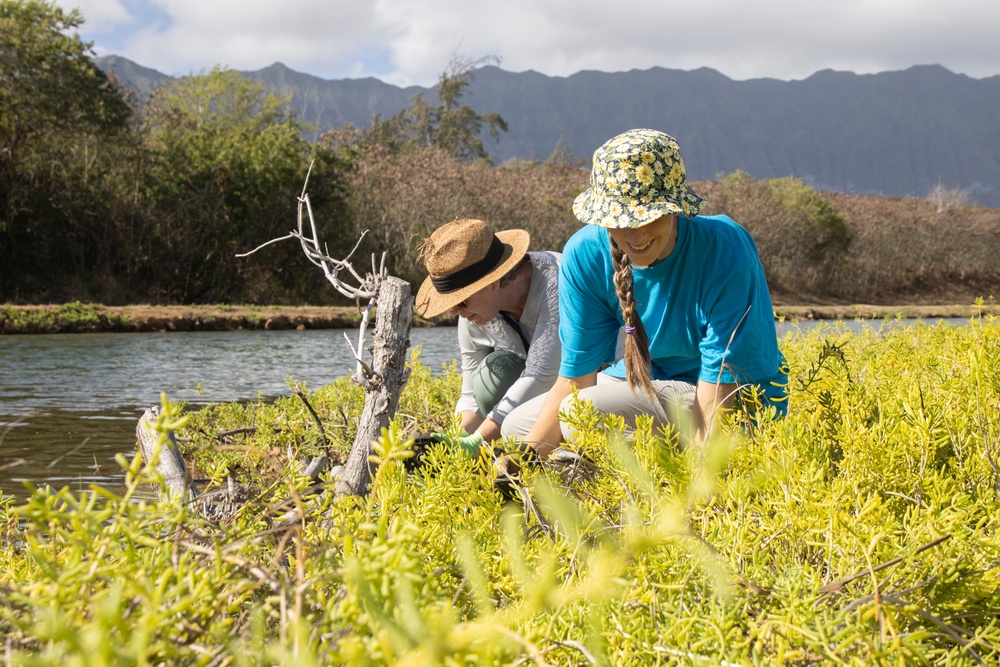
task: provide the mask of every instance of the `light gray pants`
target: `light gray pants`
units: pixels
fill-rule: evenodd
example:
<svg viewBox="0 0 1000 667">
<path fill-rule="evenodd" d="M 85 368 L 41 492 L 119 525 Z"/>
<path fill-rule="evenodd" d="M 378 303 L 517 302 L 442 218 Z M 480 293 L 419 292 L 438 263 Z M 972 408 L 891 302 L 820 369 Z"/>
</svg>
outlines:
<svg viewBox="0 0 1000 667">
<path fill-rule="evenodd" d="M 694 401 L 695 385 L 685 381 L 653 381 L 657 394 L 657 399 L 652 398 L 639 388 L 634 393 L 625 380 L 615 378 L 598 372 L 596 385 L 579 391 L 579 398 L 591 402 L 601 413 L 622 415 L 628 430 L 634 430 L 637 416 L 643 414 L 652 415 L 655 429 L 676 422 L 680 410 L 689 413 Z M 502 437 L 513 436 L 523 438 L 535 424 L 547 394 L 543 394 L 520 405 L 508 414 L 501 427 Z M 574 396 L 570 395 L 561 402 L 560 411 L 570 411 L 573 407 Z M 563 438 L 568 439 L 572 434 L 572 428 L 564 422 L 561 426 Z"/>
</svg>

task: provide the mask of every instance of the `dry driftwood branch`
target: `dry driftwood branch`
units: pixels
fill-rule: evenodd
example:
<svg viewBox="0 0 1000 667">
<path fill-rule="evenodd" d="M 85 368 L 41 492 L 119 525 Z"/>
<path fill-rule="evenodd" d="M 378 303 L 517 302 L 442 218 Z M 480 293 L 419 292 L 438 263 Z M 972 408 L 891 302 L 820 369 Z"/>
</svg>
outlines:
<svg viewBox="0 0 1000 667">
<path fill-rule="evenodd" d="M 312 168 L 311 164 L 297 205 L 297 229 L 283 237 L 269 241 L 250 252 L 238 256 L 245 257 L 272 243 L 288 239 L 297 239 L 307 259 L 322 269 L 327 279 L 340 294 L 358 301 L 367 300 L 362 316 L 356 346 L 348 342 L 357 365 L 353 379 L 365 389 L 366 401 L 349 457 L 338 478 L 336 489 L 338 494 L 366 494 L 371 478 L 368 461 L 372 451 L 372 443 L 388 425 L 398 406 L 399 396 L 408 378 L 405 362 L 408 347 L 413 304 L 409 283 L 388 275 L 385 267 L 386 257 L 385 252 L 378 263 L 373 255 L 371 271 L 363 276 L 352 265 L 351 260 L 366 232 L 361 235 L 351 252 L 342 260 L 329 257 L 326 244 L 322 243 L 307 190 Z M 329 464 L 329 456 L 321 456 L 313 459 L 306 467 L 306 474 L 316 483 Z M 377 312 L 369 365 L 365 362 L 364 355 L 370 317 L 373 310 Z"/>
<path fill-rule="evenodd" d="M 307 259 L 322 269 L 328 281 L 340 294 L 358 301 L 368 300 L 363 312 L 356 346 L 347 341 L 357 365 L 352 379 L 366 389 L 365 405 L 347 462 L 337 475 L 336 493 L 366 495 L 371 479 L 369 464 L 373 442 L 388 425 L 398 407 L 400 394 L 408 379 L 405 363 L 413 311 L 413 300 L 408 283 L 386 273 L 384 252 L 379 262 L 372 256 L 372 271 L 362 276 L 349 261 L 364 237 L 364 232 L 346 258 L 338 260 L 329 256 L 326 245 L 321 242 L 307 190 L 311 164 L 297 206 L 297 228 L 286 235 L 266 242 L 239 257 L 247 257 L 267 246 L 284 240 L 297 239 Z M 195 504 L 198 497 L 175 446 L 163 449 L 168 455 L 159 459 L 164 491 L 180 495 Z M 157 408 L 150 408 L 140 421 L 137 430 L 144 457 L 151 461 L 157 438 L 150 427 L 155 421 Z M 329 451 L 306 464 L 305 472 L 315 487 L 330 463 Z M 370 313 L 374 310 L 376 314 L 370 365 L 363 361 Z M 197 507 L 205 515 L 204 499 L 219 492 L 204 495 Z M 229 495 L 223 502 L 231 501 L 236 497 L 231 488 Z M 307 402 L 308 407 L 319 424 L 322 436 L 322 424 Z"/>
</svg>

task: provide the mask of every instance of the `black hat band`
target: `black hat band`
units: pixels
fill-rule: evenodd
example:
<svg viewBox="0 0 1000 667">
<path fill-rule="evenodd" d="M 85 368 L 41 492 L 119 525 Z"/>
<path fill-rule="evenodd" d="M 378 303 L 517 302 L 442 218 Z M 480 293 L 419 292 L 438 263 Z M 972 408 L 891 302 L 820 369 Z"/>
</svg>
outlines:
<svg viewBox="0 0 1000 667">
<path fill-rule="evenodd" d="M 456 272 L 442 277 L 430 276 L 432 284 L 439 293 L 446 294 L 460 290 L 474 283 L 496 268 L 503 256 L 505 245 L 495 234 L 490 247 L 483 259 Z"/>
</svg>

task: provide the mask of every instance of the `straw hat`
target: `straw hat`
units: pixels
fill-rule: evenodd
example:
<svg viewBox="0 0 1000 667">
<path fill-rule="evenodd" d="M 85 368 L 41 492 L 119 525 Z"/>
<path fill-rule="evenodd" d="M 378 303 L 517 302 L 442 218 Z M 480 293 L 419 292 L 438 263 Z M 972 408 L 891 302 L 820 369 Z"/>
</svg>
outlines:
<svg viewBox="0 0 1000 667">
<path fill-rule="evenodd" d="M 494 232 L 486 222 L 474 219 L 461 219 L 447 223 L 436 230 L 424 242 L 422 254 L 429 275 L 418 290 L 415 306 L 416 312 L 425 317 L 434 317 L 451 309 L 484 287 L 504 276 L 525 256 L 530 240 L 529 232 L 519 229 Z"/>
<path fill-rule="evenodd" d="M 676 140 L 663 132 L 646 129 L 634 129 L 612 138 L 595 151 L 589 188 L 577 197 L 573 204 L 573 212 L 582 222 L 609 228 L 635 228 L 643 226 L 669 214 L 681 214 L 688 218 L 694 218 L 706 202 L 686 184 L 686 173 Z"/>
</svg>

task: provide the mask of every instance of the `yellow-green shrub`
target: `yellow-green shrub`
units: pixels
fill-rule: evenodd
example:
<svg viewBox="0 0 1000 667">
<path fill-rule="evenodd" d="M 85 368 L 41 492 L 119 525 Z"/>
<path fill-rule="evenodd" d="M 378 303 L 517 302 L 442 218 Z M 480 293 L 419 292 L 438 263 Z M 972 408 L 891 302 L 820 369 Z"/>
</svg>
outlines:
<svg viewBox="0 0 1000 667">
<path fill-rule="evenodd" d="M 406 474 L 407 433 L 447 423 L 459 387 L 454 366 L 435 373 L 416 362 L 397 419 L 376 445 L 372 491 L 365 499 L 321 495 L 299 501 L 304 522 L 284 526 L 267 508 L 301 491 L 281 448 L 291 442 L 301 457 L 318 439 L 297 396 L 282 402 L 205 409 L 177 433 L 182 437 L 251 419 L 258 431 L 245 436 L 245 460 L 226 464 L 249 466 L 254 448 L 275 452 L 268 461 L 283 461 L 281 473 L 227 525 L 208 525 L 181 507 L 106 494 L 38 493 L 22 508 L 0 502 L 0 622 L 13 664 L 445 664 L 917 664 L 940 665 L 995 664 L 1000 658 L 1000 542 L 996 537 L 1000 514 L 999 323 L 978 319 L 965 326 L 862 326 L 859 333 L 837 324 L 789 334 L 780 342 L 791 366 L 790 413 L 784 420 L 761 419 L 744 432 L 733 426 L 705 450 L 680 447 L 675 433 L 654 431 L 646 419 L 627 437 L 618 422 L 583 407 L 571 416 L 578 433 L 570 445 L 593 464 L 594 475 L 570 476 L 554 467 L 526 467 L 523 473 L 532 503 L 509 503 L 493 488 L 490 458 L 468 459 L 437 445 L 417 472 Z M 361 405 L 351 388 L 338 384 L 305 394 L 331 433 L 342 408 L 350 425 Z M 141 462 L 132 461 L 128 478 L 133 488 L 142 483 Z"/>
</svg>

